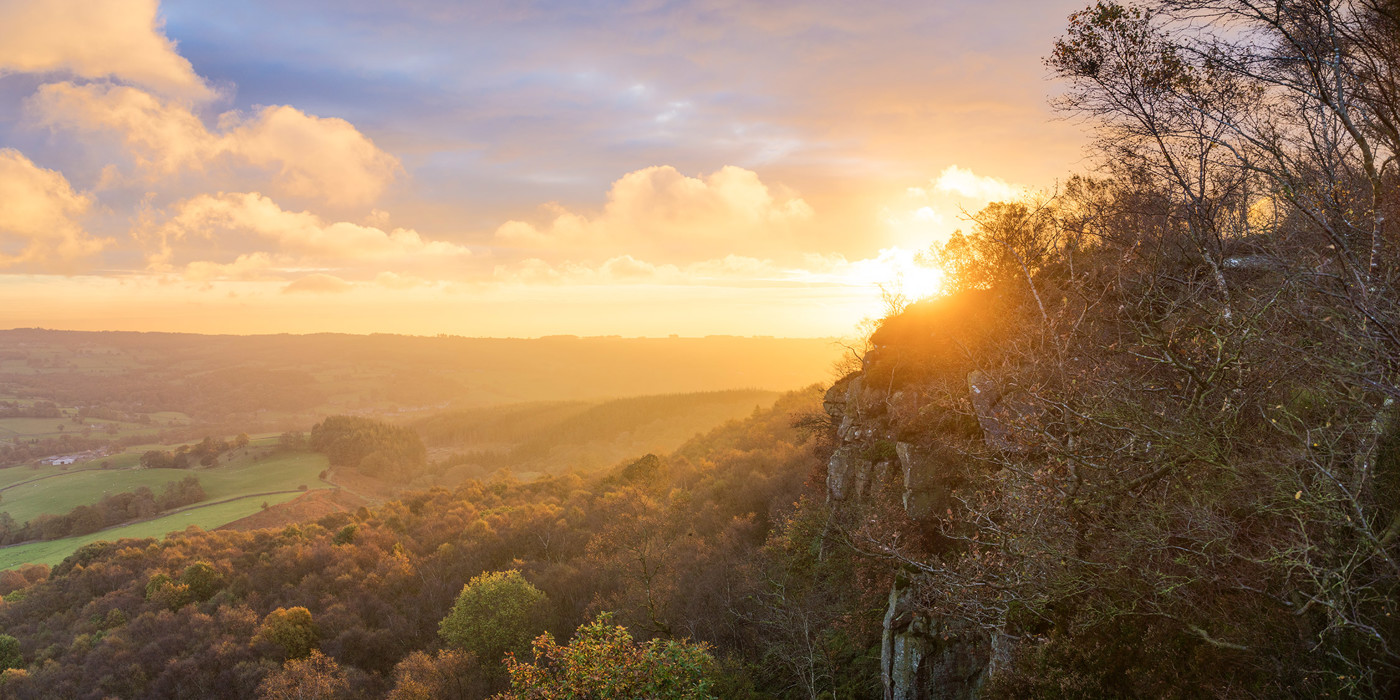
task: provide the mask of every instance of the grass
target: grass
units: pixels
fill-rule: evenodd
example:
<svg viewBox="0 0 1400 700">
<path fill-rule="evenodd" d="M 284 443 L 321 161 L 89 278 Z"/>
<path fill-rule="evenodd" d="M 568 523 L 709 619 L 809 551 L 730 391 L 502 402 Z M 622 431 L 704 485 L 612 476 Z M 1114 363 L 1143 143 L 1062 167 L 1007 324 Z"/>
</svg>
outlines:
<svg viewBox="0 0 1400 700">
<path fill-rule="evenodd" d="M 95 503 L 106 495 L 147 487 L 158 494 L 165 485 L 192 475 L 197 477 L 210 500 L 219 500 L 248 493 L 296 489 L 301 485 L 319 489 L 318 473 L 330 466 L 323 455 L 312 453 L 291 453 L 256 460 L 250 455 L 237 456 L 221 466 L 188 470 L 172 469 L 69 470 L 61 472 L 57 466 L 38 470 L 18 469 L 31 479 L 49 477 L 4 489 L 0 510 L 8 512 L 17 523 L 24 523 L 41 514 L 63 514 L 78 506 Z"/>
<path fill-rule="evenodd" d="M 63 473 L 78 467 L 74 465 L 69 465 L 66 470 L 63 466 L 45 465 L 35 465 L 31 466 L 23 466 L 0 469 L 0 490 L 14 484 L 34 479 Z M 5 510 L 4 503 L 0 501 L 0 511 Z"/>
<path fill-rule="evenodd" d="M 255 496 L 218 504 L 195 508 L 147 521 L 87 535 L 35 543 L 0 549 L 0 570 L 11 569 L 29 563 L 55 565 L 82 546 L 99 541 L 113 541 L 125 538 L 159 538 L 171 532 L 182 530 L 192 525 L 209 530 L 260 511 L 262 503 L 276 505 L 296 498 L 300 493 L 289 493 L 270 496 Z"/>
<path fill-rule="evenodd" d="M 326 456 L 310 452 L 265 454 L 275 440 L 266 438 L 252 442 L 257 448 L 236 451 L 219 466 L 189 470 L 157 469 L 80 470 L 50 466 L 0 470 L 0 488 L 4 488 L 0 509 L 9 512 L 16 522 L 23 523 L 42 513 L 62 514 L 79 505 L 95 503 L 104 495 L 147 486 L 158 493 L 164 484 L 194 475 L 199 479 L 211 505 L 195 506 L 186 511 L 93 534 L 0 549 L 0 571 L 27 563 L 57 563 L 81 545 L 100 540 L 112 540 L 124 537 L 158 537 L 194 524 L 209 530 L 260 511 L 262 503 L 279 504 L 298 496 L 301 485 L 313 490 L 327 487 L 317 476 L 328 467 Z M 248 496 L 273 491 L 294 491 L 273 496 Z M 50 477 L 30 483 L 14 484 L 39 477 Z M 116 462 L 123 454 L 107 458 Z"/>
<path fill-rule="evenodd" d="M 81 435 L 83 431 L 80 426 L 72 424 L 68 419 L 63 417 L 41 418 L 26 418 L 6 418 L 0 419 L 0 437 L 11 438 L 28 438 L 55 437 L 65 434 L 72 434 Z M 63 430 L 59 430 L 59 426 L 63 426 Z"/>
</svg>

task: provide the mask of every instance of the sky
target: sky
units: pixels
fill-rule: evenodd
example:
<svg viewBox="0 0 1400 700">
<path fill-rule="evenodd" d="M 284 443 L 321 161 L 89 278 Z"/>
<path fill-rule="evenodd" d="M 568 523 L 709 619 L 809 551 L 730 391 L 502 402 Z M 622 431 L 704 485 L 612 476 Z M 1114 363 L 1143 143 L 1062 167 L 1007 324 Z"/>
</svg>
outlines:
<svg viewBox="0 0 1400 700">
<path fill-rule="evenodd" d="M 489 2 L 345 0 L 0 0 L 0 327 L 241 333 L 372 332 L 529 337 L 557 334 L 843 336 L 881 309 L 880 285 L 922 295 L 937 288 L 937 273 L 917 264 L 916 253 L 944 239 L 986 203 L 1049 187 L 1081 165 L 1085 133 L 1047 106 L 1056 90 L 1040 60 L 1081 0 L 956 0 L 864 3 L 764 1 Z"/>
</svg>

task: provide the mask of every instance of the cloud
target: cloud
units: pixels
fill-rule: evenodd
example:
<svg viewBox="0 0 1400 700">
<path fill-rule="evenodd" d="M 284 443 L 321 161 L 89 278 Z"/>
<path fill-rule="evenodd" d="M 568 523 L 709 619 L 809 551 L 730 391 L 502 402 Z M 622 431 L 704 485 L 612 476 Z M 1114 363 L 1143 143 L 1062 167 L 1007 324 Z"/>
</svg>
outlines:
<svg viewBox="0 0 1400 700">
<path fill-rule="evenodd" d="M 186 280 L 195 281 L 230 280 L 251 281 L 273 279 L 271 272 L 274 264 L 271 254 L 260 251 L 239 256 L 231 263 L 218 263 L 210 261 L 194 261 L 185 266 L 184 276 Z"/>
<path fill-rule="evenodd" d="M 214 93 L 186 59 L 176 53 L 175 44 L 163 34 L 163 22 L 157 15 L 158 0 L 7 0 L 0 4 L 0 74 L 13 72 L 34 73 L 64 72 L 88 79 L 110 77 L 148 88 L 166 96 L 197 101 L 209 99 Z"/>
<path fill-rule="evenodd" d="M 995 177 L 978 175 L 971 170 L 962 168 L 956 165 L 951 165 L 943 171 L 934 182 L 935 189 L 940 192 L 960 195 L 968 198 L 986 202 L 1015 199 L 1025 193 L 1025 188 L 1014 185 Z"/>
<path fill-rule="evenodd" d="M 69 270 L 76 261 L 102 251 L 107 241 L 92 238 L 78 222 L 92 208 L 93 198 L 89 195 L 75 191 L 61 173 L 38 167 L 17 150 L 6 148 L 0 150 L 0 268 L 24 266 L 44 270 Z"/>
<path fill-rule="evenodd" d="M 353 288 L 352 284 L 332 275 L 321 273 L 317 273 L 303 277 L 288 284 L 282 290 L 283 294 L 298 293 L 341 293 L 346 292 Z"/>
<path fill-rule="evenodd" d="M 343 119 L 312 116 L 289 106 L 269 106 L 250 114 L 234 111 L 219 116 L 217 129 L 211 131 L 187 105 L 165 100 L 137 88 L 104 83 L 80 85 L 64 82 L 41 86 L 27 104 L 42 126 L 92 132 L 114 132 L 121 135 L 126 150 L 138 169 L 153 178 L 191 171 L 201 171 L 223 163 L 247 166 L 271 173 L 280 194 L 318 199 L 334 204 L 361 204 L 374 201 L 401 170 L 400 162 Z"/>
<path fill-rule="evenodd" d="M 426 258 L 436 261 L 467 256 L 471 251 L 454 243 L 426 240 L 411 229 L 396 228 L 389 231 L 349 222 L 329 222 L 308 211 L 296 212 L 284 210 L 270 198 L 255 192 L 199 195 L 176 204 L 164 222 L 147 224 L 139 235 L 159 245 L 151 260 L 158 267 L 168 264 L 174 256 L 174 242 L 202 238 L 217 240 L 227 245 L 237 245 L 240 234 L 276 244 L 280 253 L 296 254 L 306 259 L 339 261 L 372 260 L 381 261 Z"/>
<path fill-rule="evenodd" d="M 537 258 L 531 258 L 511 264 L 498 265 L 494 273 L 498 281 L 520 284 L 551 284 L 618 285 L 639 284 L 749 286 L 755 284 L 782 283 L 796 276 L 810 274 L 806 270 L 784 267 L 770 260 L 734 255 L 697 261 L 682 265 L 652 262 L 624 254 L 596 263 L 569 261 L 553 263 Z M 832 266 L 826 259 L 818 257 L 807 260 L 825 269 Z"/>
<path fill-rule="evenodd" d="M 390 289 L 400 290 L 409 289 L 422 286 L 428 286 L 434 283 L 419 277 L 410 275 L 403 275 L 390 271 L 386 271 L 378 274 L 374 279 L 377 284 Z"/>
<path fill-rule="evenodd" d="M 784 190 L 775 191 L 761 181 L 755 172 L 729 165 L 703 178 L 688 177 L 669 166 L 656 166 L 628 173 L 611 185 L 603 211 L 592 217 L 554 205 L 548 208 L 553 218 L 542 227 L 514 219 L 497 228 L 496 239 L 516 247 L 599 255 L 634 254 L 669 262 L 704 259 L 742 250 L 759 251 L 788 248 L 793 228 L 813 217 L 812 209 L 804 200 Z"/>
</svg>

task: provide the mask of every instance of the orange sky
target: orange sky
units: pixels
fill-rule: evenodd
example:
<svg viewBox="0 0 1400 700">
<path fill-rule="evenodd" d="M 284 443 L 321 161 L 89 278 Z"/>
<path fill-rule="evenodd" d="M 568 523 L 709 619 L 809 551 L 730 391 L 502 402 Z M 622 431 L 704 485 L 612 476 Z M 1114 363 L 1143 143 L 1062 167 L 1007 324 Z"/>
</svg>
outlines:
<svg viewBox="0 0 1400 700">
<path fill-rule="evenodd" d="M 21 0 L 0 5 L 0 326 L 239 333 L 344 331 L 486 336 L 719 334 L 795 336 L 842 336 L 880 308 L 878 284 L 900 276 L 915 290 L 931 283 L 912 255 L 961 225 L 960 212 L 1052 183 L 1077 165 L 1083 136 L 1045 107 L 1051 90 L 1039 60 L 1077 2 L 959 2 L 754 4 L 737 2 L 557 4 L 410 2 L 209 3 L 144 0 Z"/>
</svg>

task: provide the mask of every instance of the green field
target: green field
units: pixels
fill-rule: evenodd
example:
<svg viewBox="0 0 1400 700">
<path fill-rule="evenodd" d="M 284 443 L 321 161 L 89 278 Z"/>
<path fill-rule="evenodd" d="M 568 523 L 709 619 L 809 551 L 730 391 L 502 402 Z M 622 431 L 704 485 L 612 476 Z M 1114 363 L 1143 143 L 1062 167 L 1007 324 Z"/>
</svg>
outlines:
<svg viewBox="0 0 1400 700">
<path fill-rule="evenodd" d="M 144 486 L 159 494 L 164 485 L 193 475 L 197 477 L 210 500 L 219 500 L 247 493 L 296 489 L 303 484 L 313 489 L 320 486 L 317 475 L 329 466 L 323 454 L 295 453 L 254 461 L 235 460 L 225 465 L 189 470 L 167 469 L 75 470 L 53 474 L 46 478 L 11 487 L 1 492 L 0 511 L 9 512 L 16 522 L 26 522 L 41 514 L 63 514 L 78 506 L 94 503 L 106 495 L 129 491 Z M 24 470 L 35 478 L 46 474 Z"/>
<path fill-rule="evenodd" d="M 97 541 L 113 541 L 125 538 L 161 537 L 171 532 L 182 530 L 193 524 L 204 529 L 212 529 L 258 512 L 264 502 L 275 505 L 291 500 L 300 494 L 288 493 L 269 496 L 254 496 L 225 503 L 193 508 L 144 522 L 119 527 L 87 535 L 57 540 L 33 543 L 0 549 L 0 570 L 10 569 L 29 563 L 55 565 L 82 546 Z"/>
<path fill-rule="evenodd" d="M 295 497 L 296 493 L 252 497 L 225 503 L 221 501 L 270 492 L 326 488 L 317 475 L 329 466 L 325 455 L 303 452 L 263 456 L 273 439 L 256 440 L 249 449 L 236 451 L 218 466 L 188 470 L 162 469 L 104 469 L 49 466 L 0 470 L 0 511 L 9 512 L 16 522 L 24 523 L 41 514 L 63 514 L 78 506 L 97 502 L 105 495 L 133 490 L 144 485 L 158 493 L 165 484 L 196 475 L 207 495 L 208 506 L 194 505 L 187 511 L 79 537 L 0 548 L 0 570 L 26 563 L 56 563 L 76 548 L 93 541 L 123 537 L 153 537 L 194 524 L 209 530 L 259 511 L 262 502 L 279 503 Z M 135 450 L 110 457 L 114 464 L 134 461 Z"/>
</svg>

